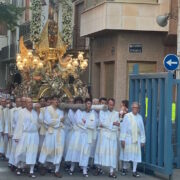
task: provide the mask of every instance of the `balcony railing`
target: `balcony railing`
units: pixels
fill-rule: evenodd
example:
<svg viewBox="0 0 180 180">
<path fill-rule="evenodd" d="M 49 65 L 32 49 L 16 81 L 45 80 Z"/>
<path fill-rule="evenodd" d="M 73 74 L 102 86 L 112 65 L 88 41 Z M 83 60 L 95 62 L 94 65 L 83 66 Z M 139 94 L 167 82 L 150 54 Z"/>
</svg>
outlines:
<svg viewBox="0 0 180 180">
<path fill-rule="evenodd" d="M 10 47 L 10 58 L 15 58 L 16 56 L 17 50 L 17 46 L 15 44 L 11 44 Z"/>
<path fill-rule="evenodd" d="M 8 59 L 9 50 L 9 46 L 5 46 L 7 47 L 3 47 L 0 52 L 0 61 L 7 59 Z"/>
<path fill-rule="evenodd" d="M 80 28 L 78 28 L 74 27 L 73 32 L 73 49 L 80 50 L 85 50 L 86 46 L 85 39 L 85 37 L 80 37 Z"/>
<path fill-rule="evenodd" d="M 16 44 L 12 44 L 9 46 L 3 47 L 0 52 L 0 61 L 5 61 L 11 59 L 15 59 L 17 51 L 17 47 Z M 9 55 L 9 51 L 10 49 L 10 53 Z"/>
<path fill-rule="evenodd" d="M 20 25 L 19 31 L 19 35 L 20 37 L 23 36 L 24 37 L 24 41 L 26 41 L 30 40 L 30 22 L 26 22 L 26 23 Z"/>
</svg>

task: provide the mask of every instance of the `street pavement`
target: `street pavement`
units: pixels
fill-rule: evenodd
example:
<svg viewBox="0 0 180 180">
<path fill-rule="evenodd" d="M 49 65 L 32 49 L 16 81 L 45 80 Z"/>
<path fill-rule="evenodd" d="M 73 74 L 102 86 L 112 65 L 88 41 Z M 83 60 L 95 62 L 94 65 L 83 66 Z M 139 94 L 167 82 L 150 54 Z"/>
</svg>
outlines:
<svg viewBox="0 0 180 180">
<path fill-rule="evenodd" d="M 16 176 L 16 174 L 10 171 L 10 170 L 7 166 L 7 162 L 1 161 L 0 162 L 0 180 L 24 180 L 31 179 L 26 175 L 25 174 L 21 176 Z M 109 180 L 108 174 L 107 174 L 100 176 L 93 176 L 92 172 L 90 170 L 89 175 L 89 177 L 88 178 L 84 178 L 82 175 L 82 173 L 78 172 L 74 173 L 73 176 L 69 176 L 63 169 L 60 171 L 63 175 L 63 179 L 66 180 L 82 180 L 86 179 L 91 180 Z M 37 177 L 36 180 L 56 180 L 58 179 L 51 174 L 46 174 L 45 176 L 41 176 L 37 173 L 36 172 Z M 136 178 L 133 178 L 131 174 L 129 174 L 125 177 L 122 177 L 119 172 L 118 175 L 117 180 L 119 179 L 124 180 L 128 180 L 126 179 L 132 180 L 130 179 L 134 180 Z M 155 180 L 160 178 L 151 177 L 143 174 L 142 174 L 141 179 L 151 180 Z"/>
<path fill-rule="evenodd" d="M 25 180 L 30 179 L 26 174 L 20 175 L 22 176 L 18 176 L 14 173 L 10 171 L 10 170 L 7 166 L 7 162 L 1 161 L 0 162 L 0 180 Z M 72 175 L 74 176 L 69 176 L 66 171 L 61 170 L 61 172 L 63 175 L 63 180 L 86 180 L 84 179 L 93 180 L 110 180 L 110 179 L 107 174 L 100 176 L 93 176 L 92 172 L 90 170 L 89 175 L 89 177 L 88 178 L 84 178 L 80 172 L 77 172 Z M 58 179 L 51 174 L 46 174 L 45 176 L 41 176 L 37 173 L 36 172 L 37 177 L 36 180 L 56 180 Z M 130 172 L 126 177 L 120 175 L 120 173 L 116 174 L 118 175 L 117 180 L 134 180 L 137 178 L 133 178 Z M 141 174 L 141 178 L 139 179 L 146 180 L 152 180 L 165 179 L 163 178 L 157 177 L 145 175 L 146 174 Z M 179 170 L 174 172 L 173 180 L 179 180 L 180 178 L 180 172 Z"/>
</svg>

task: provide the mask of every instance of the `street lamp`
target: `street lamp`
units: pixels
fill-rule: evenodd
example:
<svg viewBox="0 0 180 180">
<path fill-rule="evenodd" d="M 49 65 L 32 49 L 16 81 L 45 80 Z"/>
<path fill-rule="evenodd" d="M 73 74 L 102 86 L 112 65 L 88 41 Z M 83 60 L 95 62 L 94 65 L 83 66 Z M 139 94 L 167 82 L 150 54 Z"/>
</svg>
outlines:
<svg viewBox="0 0 180 180">
<path fill-rule="evenodd" d="M 173 19 L 175 20 L 180 19 L 177 15 L 178 13 L 179 12 L 179 16 L 180 16 L 180 12 L 178 11 L 179 8 L 180 10 L 180 2 L 178 2 L 178 8 L 176 9 L 171 13 L 166 14 L 162 15 L 159 15 L 156 19 L 157 24 L 162 27 L 164 27 L 168 24 L 168 20 Z M 177 56 L 180 57 L 180 21 L 178 21 L 177 32 Z M 176 79 L 180 79 L 180 65 L 179 65 L 176 71 Z"/>
</svg>

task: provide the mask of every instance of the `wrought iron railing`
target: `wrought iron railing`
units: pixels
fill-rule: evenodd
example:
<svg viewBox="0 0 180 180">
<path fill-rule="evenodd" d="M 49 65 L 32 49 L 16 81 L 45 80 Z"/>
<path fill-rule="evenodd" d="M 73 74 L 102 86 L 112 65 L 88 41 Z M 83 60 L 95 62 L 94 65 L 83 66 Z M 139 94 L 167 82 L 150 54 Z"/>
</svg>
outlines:
<svg viewBox="0 0 180 180">
<path fill-rule="evenodd" d="M 20 25 L 19 31 L 19 35 L 20 37 L 23 36 L 24 37 L 24 41 L 26 41 L 30 40 L 30 22 L 28 22 L 30 21 L 26 22 Z"/>
</svg>

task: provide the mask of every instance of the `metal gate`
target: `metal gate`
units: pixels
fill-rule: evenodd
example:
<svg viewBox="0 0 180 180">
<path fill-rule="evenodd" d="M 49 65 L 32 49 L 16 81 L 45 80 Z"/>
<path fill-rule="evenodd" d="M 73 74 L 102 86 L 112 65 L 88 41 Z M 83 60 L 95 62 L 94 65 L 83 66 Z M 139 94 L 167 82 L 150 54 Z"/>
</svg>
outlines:
<svg viewBox="0 0 180 180">
<path fill-rule="evenodd" d="M 180 165 L 180 80 L 175 80 L 172 73 L 164 73 L 142 74 L 138 74 L 138 65 L 135 65 L 133 72 L 130 76 L 129 89 L 129 98 L 130 104 L 134 101 L 140 102 L 141 107 L 140 112 L 143 117 L 145 126 L 146 134 L 146 145 L 143 150 L 143 162 L 144 168 L 167 175 L 167 176 L 171 177 L 173 173 L 173 168 L 175 164 L 179 169 Z M 172 105 L 173 101 L 175 104 L 176 110 L 173 110 L 173 116 L 175 116 L 175 119 L 172 123 Z"/>
</svg>

